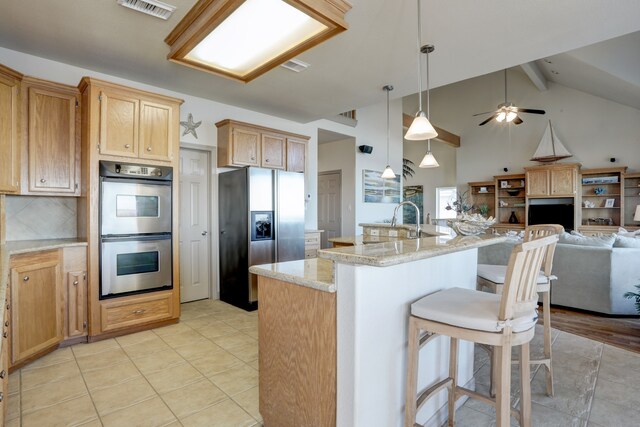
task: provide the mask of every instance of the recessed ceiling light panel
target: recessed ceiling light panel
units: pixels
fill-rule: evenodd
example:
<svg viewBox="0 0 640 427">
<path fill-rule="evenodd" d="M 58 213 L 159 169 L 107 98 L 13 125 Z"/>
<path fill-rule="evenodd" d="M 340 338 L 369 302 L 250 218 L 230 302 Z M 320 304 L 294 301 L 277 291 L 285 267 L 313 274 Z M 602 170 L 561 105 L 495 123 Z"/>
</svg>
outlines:
<svg viewBox="0 0 640 427">
<path fill-rule="evenodd" d="M 343 0 L 200 0 L 164 41 L 172 47 L 168 59 L 189 66 L 245 82 L 249 81 L 346 29 L 344 15 L 352 6 Z"/>
</svg>

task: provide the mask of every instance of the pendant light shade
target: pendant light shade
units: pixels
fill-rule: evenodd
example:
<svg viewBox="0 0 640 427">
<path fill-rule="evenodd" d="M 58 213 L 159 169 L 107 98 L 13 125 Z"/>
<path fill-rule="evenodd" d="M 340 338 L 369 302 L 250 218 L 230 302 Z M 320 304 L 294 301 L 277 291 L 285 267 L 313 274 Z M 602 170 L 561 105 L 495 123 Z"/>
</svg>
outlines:
<svg viewBox="0 0 640 427">
<path fill-rule="evenodd" d="M 427 151 L 427 152 L 423 158 L 419 166 L 421 168 L 432 168 L 439 167 L 439 164 L 433 155 L 430 151 Z"/>
<path fill-rule="evenodd" d="M 393 179 L 395 178 L 395 174 L 390 166 L 391 165 L 387 165 L 383 172 L 381 176 L 381 178 L 388 179 Z"/>
<path fill-rule="evenodd" d="M 437 133 L 429 121 L 428 108 L 428 101 L 427 104 L 427 115 L 422 109 L 422 65 L 420 53 L 427 53 L 427 98 L 429 94 L 429 79 L 428 54 L 435 49 L 432 45 L 421 46 L 421 13 L 420 0 L 417 0 L 418 24 L 418 35 L 417 39 L 418 55 L 418 77 L 419 89 L 418 93 L 419 99 L 419 111 L 415 114 L 415 118 L 406 133 L 404 138 L 407 140 L 426 140 L 437 137 Z"/>
<path fill-rule="evenodd" d="M 381 178 L 386 179 L 395 179 L 395 174 L 391 168 L 389 164 L 389 149 L 390 131 L 390 127 L 389 123 L 390 119 L 390 109 L 389 92 L 394 89 L 392 85 L 385 85 L 382 89 L 386 91 L 387 111 L 387 165 L 382 174 L 381 173 Z"/>
</svg>

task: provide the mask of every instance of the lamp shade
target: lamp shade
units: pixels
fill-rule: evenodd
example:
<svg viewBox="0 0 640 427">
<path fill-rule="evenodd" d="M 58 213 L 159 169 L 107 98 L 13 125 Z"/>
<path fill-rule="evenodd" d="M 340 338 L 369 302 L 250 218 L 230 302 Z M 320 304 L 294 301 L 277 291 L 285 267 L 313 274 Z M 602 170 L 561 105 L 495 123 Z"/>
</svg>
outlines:
<svg viewBox="0 0 640 427">
<path fill-rule="evenodd" d="M 640 205 L 637 205 L 633 221 L 640 221 Z"/>
<path fill-rule="evenodd" d="M 432 168 L 439 167 L 439 164 L 433 155 L 430 151 L 427 151 L 427 152 L 423 158 L 419 166 L 421 168 Z"/>
<path fill-rule="evenodd" d="M 416 141 L 419 140 L 425 140 L 434 138 L 438 135 L 434 128 L 431 124 L 427 118 L 425 112 L 419 111 L 413 121 L 411 125 L 407 131 L 404 138 L 408 140 Z"/>
<path fill-rule="evenodd" d="M 387 165 L 383 172 L 381 176 L 381 178 L 386 179 L 393 179 L 395 178 L 395 174 L 391 168 L 390 165 Z"/>
</svg>

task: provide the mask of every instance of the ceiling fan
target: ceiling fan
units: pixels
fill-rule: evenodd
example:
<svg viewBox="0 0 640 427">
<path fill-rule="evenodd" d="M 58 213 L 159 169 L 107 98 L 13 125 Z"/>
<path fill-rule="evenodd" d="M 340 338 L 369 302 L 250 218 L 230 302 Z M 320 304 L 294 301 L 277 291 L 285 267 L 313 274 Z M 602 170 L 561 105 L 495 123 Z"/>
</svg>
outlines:
<svg viewBox="0 0 640 427">
<path fill-rule="evenodd" d="M 537 109 L 519 108 L 512 103 L 507 101 L 507 69 L 504 70 L 505 94 L 505 102 L 498 105 L 497 110 L 474 114 L 474 118 L 476 116 L 492 113 L 491 116 L 478 125 L 482 126 L 494 119 L 499 122 L 506 122 L 508 123 L 513 122 L 516 126 L 524 122 L 519 116 L 518 113 L 545 114 L 544 110 Z"/>
</svg>

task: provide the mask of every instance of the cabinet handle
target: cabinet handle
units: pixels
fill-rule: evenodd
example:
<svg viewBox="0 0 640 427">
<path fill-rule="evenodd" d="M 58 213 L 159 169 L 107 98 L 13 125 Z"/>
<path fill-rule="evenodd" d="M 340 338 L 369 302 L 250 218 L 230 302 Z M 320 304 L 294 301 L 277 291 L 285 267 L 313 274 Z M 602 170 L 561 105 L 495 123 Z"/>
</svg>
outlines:
<svg viewBox="0 0 640 427">
<path fill-rule="evenodd" d="M 40 180 L 41 183 L 46 183 L 46 179 L 43 178 L 41 179 Z"/>
<path fill-rule="evenodd" d="M 24 276 L 23 281 L 25 282 L 29 281 L 29 276 Z"/>
<path fill-rule="evenodd" d="M 6 305 L 6 309 L 9 310 L 10 309 L 10 305 L 8 302 Z"/>
<path fill-rule="evenodd" d="M 144 309 L 140 309 L 136 310 L 132 313 L 137 314 L 141 314 L 145 313 L 146 310 Z"/>
<path fill-rule="evenodd" d="M 255 157 L 251 157 L 251 160 L 255 160 Z"/>
<path fill-rule="evenodd" d="M 6 338 L 8 337 L 8 332 L 5 331 L 3 334 L 3 337 Z"/>
<path fill-rule="evenodd" d="M 7 321 L 9 320 L 5 321 L 5 326 L 8 327 L 9 325 L 9 321 Z"/>
<path fill-rule="evenodd" d="M 77 286 L 79 282 L 76 280 L 73 282 L 74 287 L 75 286 Z"/>
<path fill-rule="evenodd" d="M 150 152 L 152 151 L 152 148 L 151 147 L 147 147 L 147 151 Z"/>
<path fill-rule="evenodd" d="M 4 401 L 3 400 L 3 396 L 4 397 L 2 392 L 0 392 L 0 402 Z"/>
<path fill-rule="evenodd" d="M 269 159 L 265 159 L 265 162 L 268 163 L 269 161 Z"/>
<path fill-rule="evenodd" d="M 6 375 L 6 371 L 3 369 L 4 370 L 0 371 L 0 379 L 4 379 Z"/>
<path fill-rule="evenodd" d="M 128 149 L 132 146 L 129 144 L 125 144 L 125 148 Z"/>
</svg>

